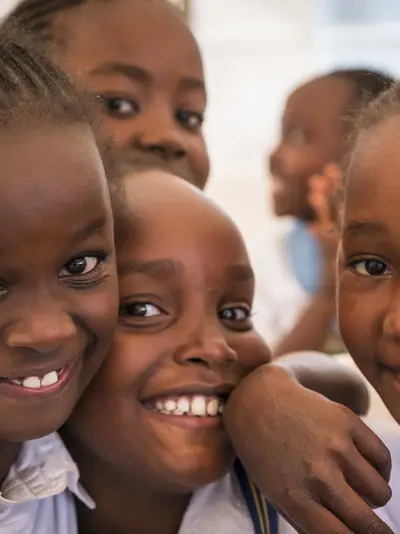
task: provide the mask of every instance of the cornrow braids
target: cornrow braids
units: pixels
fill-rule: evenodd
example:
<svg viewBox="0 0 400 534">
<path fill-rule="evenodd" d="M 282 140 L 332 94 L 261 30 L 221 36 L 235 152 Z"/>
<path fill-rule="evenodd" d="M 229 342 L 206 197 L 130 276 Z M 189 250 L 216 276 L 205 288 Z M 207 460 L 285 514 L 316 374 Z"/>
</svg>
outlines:
<svg viewBox="0 0 400 534">
<path fill-rule="evenodd" d="M 28 121 L 46 121 L 56 125 L 63 124 L 77 124 L 88 125 L 95 131 L 97 127 L 97 112 L 94 100 L 72 84 L 67 75 L 60 71 L 46 55 L 35 46 L 31 44 L 27 35 L 16 28 L 0 28 L 0 127 L 5 127 L 24 124 Z"/>
<path fill-rule="evenodd" d="M 44 42 L 53 41 L 54 37 L 52 30 L 52 22 L 53 16 L 59 12 L 85 4 L 90 0 L 24 0 L 5 18 L 5 25 L 9 24 L 21 26 L 33 34 Z"/>
</svg>

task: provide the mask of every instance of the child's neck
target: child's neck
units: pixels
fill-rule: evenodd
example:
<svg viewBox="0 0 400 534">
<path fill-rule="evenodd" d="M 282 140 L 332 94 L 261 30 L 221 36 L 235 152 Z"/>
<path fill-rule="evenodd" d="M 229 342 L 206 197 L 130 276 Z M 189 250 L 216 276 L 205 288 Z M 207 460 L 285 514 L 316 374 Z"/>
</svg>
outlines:
<svg viewBox="0 0 400 534">
<path fill-rule="evenodd" d="M 126 477 L 123 473 L 110 464 L 100 461 L 91 454 L 81 448 L 75 448 L 72 443 L 68 443 L 72 456 L 77 463 L 80 471 L 82 485 L 96 503 L 96 510 L 90 510 L 80 502 L 76 502 L 77 506 L 78 524 L 80 534 L 131 534 L 135 532 L 141 534 L 177 534 L 182 520 L 192 495 L 158 491 L 143 483 L 143 479 L 135 479 Z"/>
<path fill-rule="evenodd" d="M 16 461 L 20 452 L 22 446 L 21 443 L 16 443 L 5 441 L 0 441 L 0 489 L 12 466 Z"/>
</svg>

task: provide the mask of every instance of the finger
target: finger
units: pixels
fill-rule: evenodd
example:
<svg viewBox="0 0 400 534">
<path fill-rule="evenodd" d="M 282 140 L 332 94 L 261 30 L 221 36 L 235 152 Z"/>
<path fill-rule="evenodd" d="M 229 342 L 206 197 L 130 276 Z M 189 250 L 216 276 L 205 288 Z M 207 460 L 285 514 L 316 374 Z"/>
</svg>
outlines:
<svg viewBox="0 0 400 534">
<path fill-rule="evenodd" d="M 315 213 L 318 227 L 323 227 L 331 224 L 331 217 L 330 212 L 331 212 L 328 200 L 328 192 L 327 185 L 325 182 L 325 177 L 320 175 L 314 175 L 309 182 L 309 187 L 308 202 Z"/>
<path fill-rule="evenodd" d="M 342 178 L 342 174 L 340 169 L 339 166 L 333 163 L 330 163 L 325 166 L 324 170 L 324 174 L 327 178 L 328 179 L 329 187 L 331 193 L 338 189 L 339 188 L 341 183 Z"/>
<path fill-rule="evenodd" d="M 353 431 L 353 439 L 357 448 L 366 460 L 372 464 L 386 482 L 389 482 L 392 464 L 389 450 L 377 435 L 364 423 L 360 419 Z"/>
<path fill-rule="evenodd" d="M 285 511 L 276 508 L 280 514 L 298 533 L 317 534 L 352 534 L 348 527 L 337 517 L 313 496 L 307 494 L 303 494 L 297 499 L 292 494 L 291 505 L 286 507 Z M 355 531 L 354 534 L 362 534 Z"/>
<path fill-rule="evenodd" d="M 388 503 L 391 498 L 392 494 L 390 487 L 387 482 L 373 466 L 362 456 L 355 449 L 354 454 L 350 454 L 347 459 L 346 480 L 356 492 L 373 507 L 381 507 Z"/>
<path fill-rule="evenodd" d="M 317 208 L 320 201 L 321 194 L 320 193 L 320 182 L 321 176 L 317 175 L 313 175 L 309 180 L 308 185 L 308 194 L 307 198 L 308 202 L 313 209 Z"/>
<path fill-rule="evenodd" d="M 318 491 L 318 495 L 321 495 L 322 502 L 335 516 L 340 518 L 344 525 L 354 533 L 394 534 L 392 530 L 379 518 L 362 498 L 354 492 L 345 480 L 337 477 L 337 482 L 333 490 L 331 486 L 325 487 L 325 491 Z"/>
</svg>

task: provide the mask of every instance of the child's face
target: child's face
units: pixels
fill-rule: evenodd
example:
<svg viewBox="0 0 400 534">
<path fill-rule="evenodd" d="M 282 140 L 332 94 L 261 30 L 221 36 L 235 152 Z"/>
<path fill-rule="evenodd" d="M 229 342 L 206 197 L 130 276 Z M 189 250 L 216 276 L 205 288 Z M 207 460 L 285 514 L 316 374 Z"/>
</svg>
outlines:
<svg viewBox="0 0 400 534">
<path fill-rule="evenodd" d="M 103 121 L 107 131 L 120 146 L 132 153 L 133 159 L 145 164 L 148 157 L 157 154 L 160 167 L 204 189 L 209 172 L 209 162 L 202 131 L 202 121 L 206 106 L 206 93 L 201 55 L 194 37 L 184 23 L 161 2 L 147 2 L 143 0 L 122 0 L 118 2 L 88 2 L 86 6 L 61 12 L 57 19 L 67 35 L 63 44 L 63 58 L 70 73 L 80 77 L 89 89 L 103 98 Z"/>
<path fill-rule="evenodd" d="M 116 321 L 118 305 L 117 279 L 113 247 L 113 227 L 108 191 L 100 158 L 92 134 L 83 127 L 64 127 L 63 131 L 51 126 L 36 126 L 25 131 L 8 129 L 0 133 L 1 178 L 0 183 L 0 352 L 0 440 L 21 441 L 42 436 L 58 429 L 66 420 L 82 392 L 98 369 L 109 347 Z"/>
<path fill-rule="evenodd" d="M 118 254 L 120 290 L 120 316 L 113 351 L 83 398 L 70 422 L 74 433 L 87 449 L 138 483 L 169 491 L 189 491 L 220 478 L 229 468 L 233 459 L 233 452 L 222 424 L 220 414 L 226 397 L 245 375 L 270 359 L 269 350 L 252 328 L 250 313 L 253 297 L 254 281 L 244 243 L 233 223 L 199 193 L 178 179 L 155 172 L 126 181 L 130 229 Z"/>
<path fill-rule="evenodd" d="M 352 87 L 343 80 L 325 77 L 311 82 L 297 89 L 288 99 L 282 121 L 281 141 L 270 157 L 270 171 L 272 179 L 272 189 L 274 209 L 277 216 L 293 216 L 307 221 L 312 220 L 314 216 L 307 200 L 309 179 L 315 174 L 321 173 L 327 163 L 336 162 L 342 155 L 344 148 L 346 133 L 343 117 L 346 104 L 350 101 L 352 94 Z"/>
<path fill-rule="evenodd" d="M 377 390 L 395 418 L 400 422 L 400 252 L 400 188 L 399 184 L 400 168 L 400 154 L 398 148 L 398 141 L 400 134 L 400 117 L 396 116 L 381 123 L 362 137 L 357 144 L 349 171 L 344 212 L 342 247 L 339 260 L 339 315 L 341 334 L 350 353 L 365 376 Z"/>
</svg>

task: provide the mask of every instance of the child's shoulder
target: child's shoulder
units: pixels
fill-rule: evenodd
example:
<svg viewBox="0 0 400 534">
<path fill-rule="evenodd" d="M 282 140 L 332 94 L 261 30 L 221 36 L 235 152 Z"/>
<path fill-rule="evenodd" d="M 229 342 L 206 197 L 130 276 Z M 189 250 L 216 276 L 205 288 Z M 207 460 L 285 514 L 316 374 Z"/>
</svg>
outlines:
<svg viewBox="0 0 400 534">
<path fill-rule="evenodd" d="M 79 484 L 79 473 L 77 468 L 60 438 L 56 433 L 42 438 L 24 443 L 21 452 L 1 488 L 0 495 L 0 533 L 15 534 L 54 534 L 74 534 L 75 512 L 72 494 L 74 494 L 89 506 L 93 506 L 91 501 Z"/>
<path fill-rule="evenodd" d="M 377 510 L 376 513 L 391 527 L 394 532 L 400 532 L 400 426 L 394 422 L 379 422 L 370 425 L 373 431 L 379 436 L 391 453 L 392 461 L 392 469 L 390 481 L 390 485 L 392 490 L 392 498 L 386 506 Z"/>
</svg>

